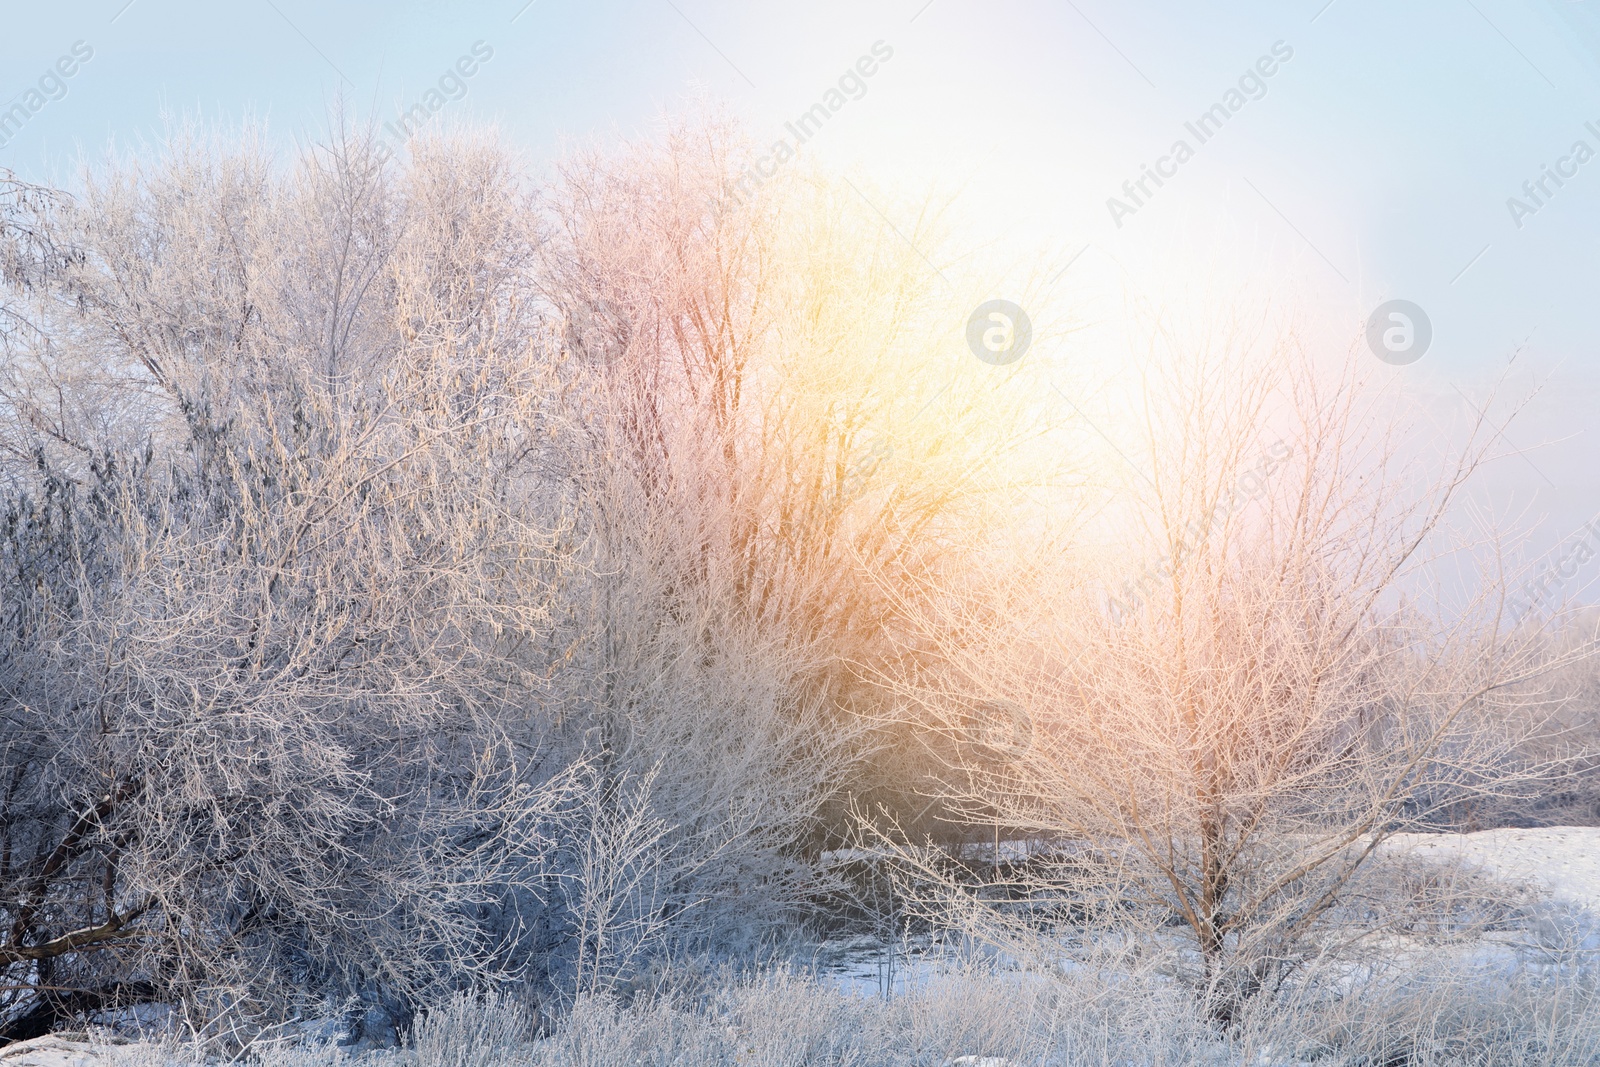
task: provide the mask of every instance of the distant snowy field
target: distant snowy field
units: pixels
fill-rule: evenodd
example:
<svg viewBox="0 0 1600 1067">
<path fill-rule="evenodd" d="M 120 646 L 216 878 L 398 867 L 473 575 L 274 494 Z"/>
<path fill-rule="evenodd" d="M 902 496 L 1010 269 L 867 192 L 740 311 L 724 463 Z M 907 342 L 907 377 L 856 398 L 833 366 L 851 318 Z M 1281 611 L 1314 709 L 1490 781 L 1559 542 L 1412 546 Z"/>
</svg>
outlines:
<svg viewBox="0 0 1600 1067">
<path fill-rule="evenodd" d="M 1535 883 L 1550 895 L 1552 899 L 1600 910 L 1600 827 L 1556 827 L 1533 829 L 1498 829 L 1466 834 L 1402 834 L 1390 839 L 1388 846 L 1392 852 L 1407 852 L 1421 859 L 1459 860 L 1505 881 Z"/>
<path fill-rule="evenodd" d="M 1389 837 L 1382 851 L 1393 857 L 1403 856 L 1478 869 L 1496 880 L 1532 890 L 1554 902 L 1590 909 L 1600 916 L 1600 827 L 1554 827 L 1534 829 L 1499 829 L 1469 833 L 1409 833 Z M 893 945 L 865 935 L 828 943 L 815 961 L 818 971 L 837 987 L 860 996 L 901 995 L 940 971 L 942 960 L 938 949 L 924 937 Z M 1007 861 L 1025 858 L 1029 849 L 1025 841 L 1004 841 L 1000 852 Z M 864 859 L 871 854 L 860 850 L 842 850 L 826 855 L 825 860 Z"/>
</svg>

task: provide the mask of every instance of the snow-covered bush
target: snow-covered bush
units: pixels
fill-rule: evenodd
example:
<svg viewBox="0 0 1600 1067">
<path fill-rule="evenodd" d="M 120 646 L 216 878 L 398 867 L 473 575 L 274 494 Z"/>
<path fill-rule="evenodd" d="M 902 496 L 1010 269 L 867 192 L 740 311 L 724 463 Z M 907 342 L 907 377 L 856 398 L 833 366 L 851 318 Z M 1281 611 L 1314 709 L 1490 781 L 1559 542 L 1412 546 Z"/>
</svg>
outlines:
<svg viewBox="0 0 1600 1067">
<path fill-rule="evenodd" d="M 542 185 L 483 137 L 416 141 L 405 163 L 379 164 L 370 138 L 346 130 L 280 164 L 249 139 L 220 145 L 178 130 L 159 159 L 112 161 L 71 195 L 0 180 L 0 883 L 0 1039 L 24 1037 L 84 1013 L 150 1000 L 178 1004 L 198 1032 L 240 1036 L 299 1013 L 342 1013 L 367 1041 L 397 1034 L 412 1011 L 456 991 L 525 982 L 547 999 L 647 987 L 661 960 L 761 945 L 803 905 L 826 808 L 870 746 L 861 711 L 874 697 L 857 666 L 883 654 L 899 575 L 950 552 L 946 533 L 964 518 L 973 456 L 995 452 L 973 433 L 966 452 L 902 443 L 894 490 L 845 472 L 864 442 L 925 396 L 894 386 L 923 339 L 910 324 L 927 279 L 910 252 L 823 182 L 794 190 L 831 208 L 785 223 L 772 206 L 710 213 L 737 142 L 716 123 L 670 131 L 658 145 L 576 156 Z M 962 401 L 942 414 L 958 430 L 977 408 Z"/>
<path fill-rule="evenodd" d="M 1277 991 L 1345 934 L 1345 904 L 1369 891 L 1362 872 L 1390 833 L 1443 826 L 1476 802 L 1532 797 L 1558 783 L 1568 763 L 1523 758 L 1551 703 L 1535 682 L 1593 652 L 1589 641 L 1554 649 L 1535 628 L 1501 625 L 1502 584 L 1491 569 L 1463 602 L 1423 602 L 1420 594 L 1454 546 L 1448 517 L 1495 435 L 1480 421 L 1457 452 L 1442 459 L 1421 443 L 1352 359 L 1330 373 L 1289 339 L 1224 334 L 1180 352 L 1162 350 L 1146 367 L 1140 473 L 1121 494 L 1129 544 L 1157 560 L 1135 595 L 1080 559 L 950 582 L 911 647 L 933 646 L 935 668 L 886 678 L 951 745 L 949 803 L 974 830 L 1035 843 L 1027 862 L 957 866 L 889 826 L 879 838 L 933 893 L 921 905 L 933 921 L 975 929 L 1024 951 L 1056 952 L 1059 931 L 1101 925 L 1154 941 L 1177 929 L 1188 939 L 1185 979 L 1219 1022 L 1237 1019 L 1253 998 Z"/>
</svg>

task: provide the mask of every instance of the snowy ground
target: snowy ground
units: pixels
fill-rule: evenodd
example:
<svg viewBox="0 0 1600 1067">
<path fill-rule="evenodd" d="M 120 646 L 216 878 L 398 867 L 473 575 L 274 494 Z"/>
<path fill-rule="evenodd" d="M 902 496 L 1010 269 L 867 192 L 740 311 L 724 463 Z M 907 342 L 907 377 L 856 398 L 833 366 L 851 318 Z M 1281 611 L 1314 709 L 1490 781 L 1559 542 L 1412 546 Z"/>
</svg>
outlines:
<svg viewBox="0 0 1600 1067">
<path fill-rule="evenodd" d="M 1600 911 L 1600 827 L 1555 827 L 1534 829 L 1499 829 L 1467 834 L 1403 834 L 1390 839 L 1389 847 L 1397 851 L 1408 851 L 1420 858 L 1458 859 L 1480 867 L 1493 876 L 1512 882 L 1530 881 L 1541 887 L 1555 900 L 1585 906 Z"/>
<path fill-rule="evenodd" d="M 1391 854 L 1480 866 L 1487 874 L 1507 882 L 1536 887 L 1558 904 L 1600 912 L 1600 828 L 1561 827 L 1537 829 L 1501 829 L 1468 834 L 1411 834 L 1394 837 L 1384 846 Z M 943 948 L 921 938 L 891 946 L 867 936 L 824 945 L 815 962 L 827 985 L 869 998 L 896 998 L 937 978 L 949 960 Z M 154 1067 L 164 1059 L 152 1046 L 129 1045 L 113 1048 L 104 1043 L 104 1035 L 60 1034 L 0 1049 L 0 1067 Z"/>
<path fill-rule="evenodd" d="M 1557 902 L 1588 908 L 1600 915 L 1600 827 L 1557 827 L 1534 829 L 1500 829 L 1463 834 L 1423 833 L 1395 835 L 1384 846 L 1392 855 L 1408 853 L 1420 859 L 1465 863 L 1507 883 L 1532 885 Z M 890 945 L 867 935 L 825 944 L 815 963 L 820 973 L 838 987 L 862 996 L 895 996 L 938 973 L 947 958 L 924 937 Z M 1027 842 L 1003 841 L 1001 853 L 1011 860 L 1027 855 Z M 841 852 L 832 855 L 841 859 L 868 858 L 865 851 Z"/>
<path fill-rule="evenodd" d="M 88 1034 L 52 1035 L 0 1048 L 0 1067 L 91 1067 L 102 1060 L 106 1047 L 103 1043 L 90 1041 Z"/>
</svg>

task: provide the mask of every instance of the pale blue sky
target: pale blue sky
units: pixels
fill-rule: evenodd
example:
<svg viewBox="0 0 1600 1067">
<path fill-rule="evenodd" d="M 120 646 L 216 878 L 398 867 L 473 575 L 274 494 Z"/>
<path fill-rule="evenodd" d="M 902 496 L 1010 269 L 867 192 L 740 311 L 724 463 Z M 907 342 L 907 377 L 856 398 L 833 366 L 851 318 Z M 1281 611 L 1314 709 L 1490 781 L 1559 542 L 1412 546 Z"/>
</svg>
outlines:
<svg viewBox="0 0 1600 1067">
<path fill-rule="evenodd" d="M 57 5 L 4 0 L 0 95 L 24 94 L 81 40 L 94 54 L 0 151 L 0 163 L 31 179 L 69 180 L 81 155 L 160 137 L 162 111 L 225 121 L 263 117 L 284 141 L 315 136 L 339 94 L 358 112 L 392 119 L 480 40 L 494 50 L 445 115 L 495 124 L 536 163 L 548 160 L 564 138 L 639 131 L 696 92 L 724 102 L 765 142 L 814 102 L 879 39 L 895 54 L 810 146 L 820 159 L 881 187 L 957 189 L 957 215 L 995 251 L 1043 249 L 1053 270 L 1079 253 L 1059 288 L 1104 327 L 1109 312 L 1090 295 L 1123 285 L 1166 292 L 1173 274 L 1205 262 L 1218 279 L 1282 280 L 1335 329 L 1355 338 L 1371 308 L 1395 296 L 1421 304 L 1433 321 L 1434 344 L 1422 361 L 1391 373 L 1442 421 L 1486 389 L 1509 356 L 1550 384 L 1510 436 L 1528 457 L 1501 460 L 1479 489 L 1503 511 L 1525 506 L 1543 516 L 1551 543 L 1599 512 L 1600 317 L 1591 311 L 1600 285 L 1600 157 L 1588 163 L 1518 229 L 1505 202 L 1583 138 L 1600 152 L 1600 69 L 1600 0 L 1318 0 L 977 2 L 973 0 L 832 0 L 806 5 L 695 0 L 399 0 L 390 4 L 299 0 L 109 0 Z M 1294 51 L 1253 99 L 1120 229 L 1105 205 L 1280 40 Z"/>
</svg>

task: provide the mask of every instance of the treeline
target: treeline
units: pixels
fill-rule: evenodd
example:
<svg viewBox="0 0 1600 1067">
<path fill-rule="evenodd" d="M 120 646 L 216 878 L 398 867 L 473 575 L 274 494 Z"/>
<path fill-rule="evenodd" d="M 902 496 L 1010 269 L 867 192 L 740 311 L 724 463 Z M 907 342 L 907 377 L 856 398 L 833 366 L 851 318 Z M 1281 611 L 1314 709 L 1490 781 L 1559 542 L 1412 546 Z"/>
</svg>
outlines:
<svg viewBox="0 0 1600 1067">
<path fill-rule="evenodd" d="M 1449 823 L 1478 800 L 1528 801 L 1576 765 L 1566 740 L 1529 748 L 1553 691 L 1541 681 L 1587 654 L 1582 634 L 1555 641 L 1481 597 L 1438 624 L 1402 594 L 1494 434 L 1480 424 L 1454 462 L 1417 485 L 1351 371 L 1329 383 L 1288 346 L 1261 353 L 1235 336 L 1169 364 L 1137 413 L 1150 487 L 1113 497 L 1129 545 L 1165 561 L 1135 610 L 1107 608 L 1112 569 L 1072 535 L 1101 514 L 1094 477 L 1050 485 L 1036 508 L 1038 403 L 986 364 L 941 350 L 971 301 L 929 268 L 933 222 L 890 230 L 856 192 L 797 170 L 736 212 L 713 208 L 743 149 L 717 123 L 670 127 L 656 144 L 574 155 L 541 181 L 486 138 L 417 141 L 405 162 L 382 161 L 371 137 L 348 131 L 281 164 L 256 145 L 177 135 L 158 160 L 109 164 L 68 192 L 0 182 L 0 1040 L 34 1036 L 88 1011 L 165 1004 L 202 1035 L 243 1039 L 286 1019 L 347 1013 L 354 1036 L 389 1041 L 415 1010 L 458 991 L 514 990 L 545 1002 L 641 988 L 686 959 L 760 956 L 836 883 L 817 866 L 826 847 L 860 845 L 925 894 L 910 911 L 1017 941 L 1039 928 L 987 907 L 1001 864 L 957 872 L 925 851 L 974 834 L 1072 845 L 1025 876 L 1034 897 L 1148 931 L 1183 928 L 1197 949 L 1188 979 L 1222 1021 L 1309 958 L 1384 833 Z M 1278 443 L 1269 485 L 1234 500 L 1270 426 Z"/>
</svg>

